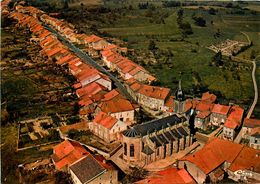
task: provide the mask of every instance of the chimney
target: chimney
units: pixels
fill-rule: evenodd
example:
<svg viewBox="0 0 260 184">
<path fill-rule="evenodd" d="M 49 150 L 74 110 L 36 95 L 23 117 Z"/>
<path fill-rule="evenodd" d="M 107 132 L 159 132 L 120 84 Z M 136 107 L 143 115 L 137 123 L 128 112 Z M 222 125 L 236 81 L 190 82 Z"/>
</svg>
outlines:
<svg viewBox="0 0 260 184">
<path fill-rule="evenodd" d="M 103 163 L 106 164 L 106 159 L 105 160 L 104 158 Z"/>
</svg>

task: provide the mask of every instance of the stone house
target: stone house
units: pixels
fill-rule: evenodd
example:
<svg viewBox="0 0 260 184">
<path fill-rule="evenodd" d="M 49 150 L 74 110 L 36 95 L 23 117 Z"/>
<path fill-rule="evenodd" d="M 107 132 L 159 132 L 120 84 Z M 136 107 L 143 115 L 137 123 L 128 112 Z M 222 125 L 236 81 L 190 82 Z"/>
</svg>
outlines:
<svg viewBox="0 0 260 184">
<path fill-rule="evenodd" d="M 230 108 L 230 106 L 227 106 L 219 104 L 214 104 L 213 108 L 211 112 L 210 118 L 210 122 L 212 125 L 219 126 L 225 122 L 227 118 Z"/>
<path fill-rule="evenodd" d="M 258 119 L 253 119 L 249 118 L 251 119 L 246 118 L 243 123 L 243 126 L 241 130 L 242 132 L 242 136 L 244 139 L 248 139 L 249 140 L 250 135 L 253 129 L 259 127 L 260 127 L 260 120 Z"/>
<path fill-rule="evenodd" d="M 89 129 L 96 135 L 102 139 L 107 142 L 110 142 L 121 139 L 119 133 L 127 129 L 127 124 L 122 121 L 118 120 L 115 118 L 103 112 L 99 112 L 95 117 L 93 121 L 89 125 Z"/>
<path fill-rule="evenodd" d="M 110 44 L 105 40 L 104 39 L 99 37 L 95 35 L 91 35 L 91 36 L 85 38 L 85 44 L 92 48 L 96 50 L 102 50 Z"/>
<path fill-rule="evenodd" d="M 165 104 L 166 100 L 170 97 L 170 89 L 161 87 L 147 85 L 139 82 L 132 78 L 128 80 L 127 81 L 126 88 L 129 93 L 139 104 L 144 106 L 153 110 L 159 110 L 163 111 L 165 108 Z"/>
<path fill-rule="evenodd" d="M 102 99 L 102 100 L 98 105 L 96 111 L 97 114 L 100 111 L 104 112 L 119 120 L 124 122 L 128 124 L 129 125 L 133 124 L 135 121 L 135 114 L 136 106 L 135 106 L 129 101 L 120 94 L 119 94 L 115 96 L 114 97 Z"/>
<path fill-rule="evenodd" d="M 244 110 L 241 107 L 237 106 L 232 106 L 230 112 L 230 113 L 224 124 L 222 136 L 225 139 L 232 140 L 232 141 L 234 140 L 236 136 L 238 131 L 237 131 L 240 126 L 241 126 L 243 117 Z"/>
<path fill-rule="evenodd" d="M 210 119 L 210 111 L 201 111 L 203 112 L 199 112 L 195 117 L 195 121 L 194 122 L 195 128 L 199 128 L 205 130 L 207 127 L 209 123 Z"/>
</svg>

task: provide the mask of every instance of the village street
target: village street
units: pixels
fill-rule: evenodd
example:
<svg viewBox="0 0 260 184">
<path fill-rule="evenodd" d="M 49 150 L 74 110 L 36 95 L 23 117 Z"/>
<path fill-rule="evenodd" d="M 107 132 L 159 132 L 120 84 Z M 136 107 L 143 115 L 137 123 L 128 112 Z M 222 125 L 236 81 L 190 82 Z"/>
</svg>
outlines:
<svg viewBox="0 0 260 184">
<path fill-rule="evenodd" d="M 45 23 L 44 27 L 54 34 L 73 52 L 86 63 L 91 65 L 101 72 L 109 76 L 109 77 L 120 90 L 125 94 L 127 98 L 133 102 L 134 100 L 130 94 L 127 91 L 121 82 L 114 76 L 103 67 L 98 64 L 90 57 L 84 52 L 78 48 L 73 44 L 70 42 L 59 33 L 58 32 L 47 25 Z"/>
</svg>

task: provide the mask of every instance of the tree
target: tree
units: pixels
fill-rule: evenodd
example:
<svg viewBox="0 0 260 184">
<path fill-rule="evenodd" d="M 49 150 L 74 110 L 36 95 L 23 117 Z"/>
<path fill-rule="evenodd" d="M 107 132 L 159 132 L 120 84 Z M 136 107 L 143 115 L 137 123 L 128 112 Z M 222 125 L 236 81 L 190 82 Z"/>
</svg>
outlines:
<svg viewBox="0 0 260 184">
<path fill-rule="evenodd" d="M 216 15 L 217 10 L 213 8 L 210 8 L 208 11 L 208 13 L 212 15 Z"/>
<path fill-rule="evenodd" d="M 212 59 L 212 62 L 214 62 L 216 66 L 223 66 L 223 63 L 224 65 L 222 58 L 222 54 L 220 50 L 219 52 L 214 55 Z"/>
<path fill-rule="evenodd" d="M 252 50 L 250 55 L 250 59 L 255 59 L 256 55 L 256 51 L 254 50 Z"/>
<path fill-rule="evenodd" d="M 195 20 L 195 24 L 199 26 L 204 27 L 206 26 L 206 20 L 201 17 L 195 16 L 193 16 L 193 20 Z"/>
<path fill-rule="evenodd" d="M 152 50 L 156 50 L 157 49 L 155 41 L 151 40 L 149 42 L 148 49 L 152 51 Z"/>
<path fill-rule="evenodd" d="M 182 33 L 184 36 L 188 35 L 193 34 L 192 27 L 191 29 L 191 24 L 189 22 L 185 22 L 180 24 L 180 28 L 182 29 Z"/>
</svg>

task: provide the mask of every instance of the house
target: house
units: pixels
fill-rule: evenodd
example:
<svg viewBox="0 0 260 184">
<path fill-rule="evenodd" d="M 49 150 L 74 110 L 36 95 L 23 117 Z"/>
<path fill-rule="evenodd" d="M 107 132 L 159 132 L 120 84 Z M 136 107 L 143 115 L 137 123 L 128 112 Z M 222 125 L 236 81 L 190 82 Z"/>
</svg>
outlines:
<svg viewBox="0 0 260 184">
<path fill-rule="evenodd" d="M 240 126 L 241 126 L 243 117 L 244 110 L 241 107 L 237 106 L 232 106 L 230 110 L 230 113 L 224 124 L 223 131 L 222 135 L 224 139 L 233 140 L 234 140 L 237 134 L 237 131 Z"/>
<path fill-rule="evenodd" d="M 69 66 L 70 70 L 75 77 L 76 77 L 83 87 L 92 83 L 95 82 L 110 90 L 112 89 L 112 83 L 109 77 L 101 73 L 96 69 L 78 60 L 74 61 L 69 62 Z"/>
<path fill-rule="evenodd" d="M 105 90 L 105 88 L 99 84 L 95 82 L 92 83 L 84 87 L 80 88 L 76 90 L 76 94 L 78 97 L 79 98 L 80 98 L 86 95 L 88 97 L 90 97 L 100 92 L 101 91 Z"/>
<path fill-rule="evenodd" d="M 259 183 L 260 181 L 260 150 L 258 150 L 245 146 L 243 148 L 238 155 L 230 165 L 227 170 L 227 172 L 230 178 L 241 183 Z"/>
<path fill-rule="evenodd" d="M 242 130 L 242 136 L 244 139 L 248 139 L 248 141 L 252 130 L 253 129 L 259 127 L 260 127 L 260 120 L 258 119 L 246 118 L 243 123 L 243 126 L 241 132 Z"/>
<path fill-rule="evenodd" d="M 85 157 L 85 156 L 90 154 L 86 149 L 77 142 L 73 141 L 66 140 L 61 143 L 57 145 L 53 148 L 53 154 L 51 157 L 56 169 L 59 170 L 67 171 L 68 167 L 79 159 Z"/>
<path fill-rule="evenodd" d="M 80 159 L 69 167 L 69 172 L 71 175 L 72 180 L 74 184 L 100 184 L 98 183 L 107 184 L 117 184 L 118 182 L 118 173 L 116 169 L 110 163 L 106 163 L 106 161 L 103 157 L 93 156 L 90 154 Z"/>
<path fill-rule="evenodd" d="M 260 149 L 260 127 L 255 127 L 257 128 L 253 128 L 251 132 L 250 131 L 249 142 L 249 146 L 255 149 Z"/>
<path fill-rule="evenodd" d="M 127 129 L 127 124 L 101 111 L 95 116 L 94 121 L 89 124 L 89 129 L 96 135 L 107 142 L 110 142 L 121 139 L 119 133 Z"/>
<path fill-rule="evenodd" d="M 198 114 L 200 112 L 206 111 L 210 111 L 211 112 L 213 108 L 214 104 L 206 102 L 207 101 L 199 101 L 197 105 L 196 106 L 196 113 Z"/>
<path fill-rule="evenodd" d="M 208 111 L 203 111 L 199 112 L 195 117 L 195 121 L 194 122 L 195 128 L 199 128 L 205 130 L 207 127 L 209 123 L 210 119 L 210 113 L 212 112 Z"/>
<path fill-rule="evenodd" d="M 223 179 L 224 175 L 224 170 L 237 156 L 241 150 L 243 146 L 238 144 L 216 138 L 212 139 L 214 140 L 209 140 L 207 144 L 201 149 L 195 153 L 190 155 L 186 156 L 179 161 L 179 167 L 186 169 L 191 176 L 195 179 L 197 183 L 212 182 L 216 182 Z M 210 179 L 210 181 L 206 181 L 206 179 Z"/>
<path fill-rule="evenodd" d="M 179 166 L 186 169 L 191 176 L 195 179 L 197 183 L 205 183 L 203 182 L 211 183 L 215 183 L 223 179 L 225 171 L 231 176 L 237 171 L 241 170 L 245 170 L 249 171 L 251 169 L 254 173 L 249 177 L 254 178 L 259 177 L 260 169 L 260 160 L 258 157 L 260 151 L 235 143 L 225 140 L 217 138 L 211 138 L 206 144 L 203 148 L 196 152 L 186 156 L 182 158 L 179 162 Z"/>
<path fill-rule="evenodd" d="M 145 179 L 135 182 L 135 184 L 158 184 L 162 183 L 173 184 L 196 184 L 196 182 L 194 180 L 185 169 L 167 168 L 169 169 L 162 170 L 150 175 Z"/>
<path fill-rule="evenodd" d="M 85 44 L 86 44 L 90 47 L 91 47 L 96 50 L 102 50 L 110 44 L 105 40 L 104 39 L 99 37 L 95 35 L 91 35 L 91 36 L 85 38 Z"/>
<path fill-rule="evenodd" d="M 187 123 L 187 118 L 183 117 L 179 117 L 176 115 L 172 115 L 163 118 L 154 120 L 144 123 L 136 125 L 128 129 L 123 132 L 122 141 L 124 151 L 123 152 L 123 161 L 128 165 L 141 165 L 142 167 L 155 161 L 163 159 L 172 155 L 188 147 L 192 144 L 192 139 L 188 127 L 184 125 Z"/>
<path fill-rule="evenodd" d="M 165 102 L 166 102 L 170 95 L 170 89 L 161 87 L 147 85 L 139 82 L 132 78 L 126 81 L 126 84 L 127 82 L 126 88 L 129 93 L 139 104 L 151 109 L 156 110 L 164 110 L 165 108 Z"/>
<path fill-rule="evenodd" d="M 230 106 L 223 105 L 219 104 L 214 104 L 213 108 L 211 112 L 210 118 L 210 122 L 212 125 L 219 126 L 225 122 L 227 118 L 230 108 Z"/>
<path fill-rule="evenodd" d="M 114 117 L 119 120 L 124 122 L 130 125 L 135 122 L 135 108 L 133 104 L 131 104 L 131 102 L 126 99 L 120 94 L 121 95 L 115 95 L 117 96 L 113 98 L 109 98 L 110 99 L 106 100 L 107 98 L 103 99 L 98 105 L 98 107 L 96 111 L 97 112 L 101 111 L 106 113 Z"/>
</svg>

